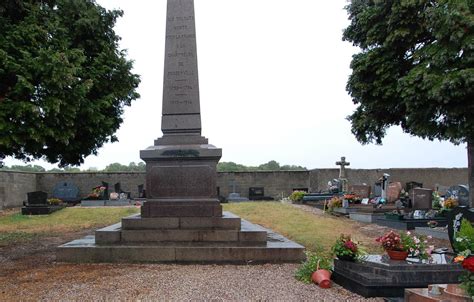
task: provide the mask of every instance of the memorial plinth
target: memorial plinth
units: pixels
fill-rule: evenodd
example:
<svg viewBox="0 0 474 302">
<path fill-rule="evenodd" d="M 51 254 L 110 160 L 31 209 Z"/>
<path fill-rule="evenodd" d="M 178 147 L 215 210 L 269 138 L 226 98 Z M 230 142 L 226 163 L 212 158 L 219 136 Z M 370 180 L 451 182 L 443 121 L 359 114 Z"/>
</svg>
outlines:
<svg viewBox="0 0 474 302">
<path fill-rule="evenodd" d="M 222 155 L 222 150 L 208 143 L 207 139 L 201 135 L 201 122 L 196 50 L 196 41 L 193 0 L 168 0 L 163 97 L 162 127 L 163 136 L 154 141 L 153 145 L 140 152 L 140 158 L 146 162 L 146 199 L 139 215 L 123 218 L 122 222 L 96 231 L 94 235 L 59 246 L 57 257 L 57 261 L 78 262 L 168 262 L 239 263 L 298 262 L 304 259 L 304 247 L 262 227 L 243 220 L 231 213 L 224 213 L 217 197 L 216 166 Z"/>
</svg>

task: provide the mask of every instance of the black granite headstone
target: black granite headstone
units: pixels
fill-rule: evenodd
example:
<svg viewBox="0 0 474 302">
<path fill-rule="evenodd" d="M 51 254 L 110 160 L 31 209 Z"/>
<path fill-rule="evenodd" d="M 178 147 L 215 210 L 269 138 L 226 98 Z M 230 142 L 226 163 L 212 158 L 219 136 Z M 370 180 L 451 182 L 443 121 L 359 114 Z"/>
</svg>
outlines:
<svg viewBox="0 0 474 302">
<path fill-rule="evenodd" d="M 32 192 L 28 192 L 27 195 L 27 203 L 30 205 L 43 205 L 48 204 L 47 199 L 47 193 L 42 191 L 36 191 Z"/>
<path fill-rule="evenodd" d="M 140 185 L 138 185 L 138 198 L 146 198 L 146 194 L 145 194 L 146 192 L 144 188 L 144 185 L 142 184 Z"/>
<path fill-rule="evenodd" d="M 60 199 L 64 201 L 65 202 L 76 202 L 80 201 L 79 191 L 78 187 L 74 184 L 69 182 L 61 182 L 56 184 L 53 190 L 52 197 Z"/>
<path fill-rule="evenodd" d="M 455 186 L 451 186 L 448 190 L 446 196 L 447 198 L 451 197 L 457 199 L 459 203 L 460 206 L 469 206 L 469 188 L 465 185 L 459 185 Z"/>
<path fill-rule="evenodd" d="M 474 213 L 473 209 L 469 209 L 468 207 L 456 207 L 448 212 L 447 216 L 448 220 L 448 234 L 450 242 L 454 252 L 457 252 L 454 246 L 455 234 L 459 231 L 461 226 L 461 222 L 463 218 L 468 220 L 472 223 L 474 223 Z"/>
<path fill-rule="evenodd" d="M 109 184 L 106 182 L 102 181 L 102 186 L 105 187 L 105 191 L 104 191 L 102 196 L 101 199 L 105 199 L 105 200 L 109 199 L 109 189 L 108 191 Z"/>
<path fill-rule="evenodd" d="M 254 200 L 258 200 L 264 197 L 264 187 L 250 187 L 249 190 L 249 199 Z"/>
</svg>

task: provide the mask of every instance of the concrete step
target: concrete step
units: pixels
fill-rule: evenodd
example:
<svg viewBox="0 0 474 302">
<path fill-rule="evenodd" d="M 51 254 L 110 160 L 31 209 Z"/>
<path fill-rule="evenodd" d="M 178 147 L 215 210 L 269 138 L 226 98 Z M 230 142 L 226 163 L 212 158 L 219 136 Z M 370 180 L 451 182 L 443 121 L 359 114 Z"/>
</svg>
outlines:
<svg viewBox="0 0 474 302">
<path fill-rule="evenodd" d="M 239 230 L 241 226 L 241 219 L 237 216 L 229 212 L 224 212 L 222 217 L 168 217 L 142 218 L 139 213 L 122 219 L 122 230 L 140 230 L 163 229 L 222 229 Z"/>
<path fill-rule="evenodd" d="M 211 245 L 207 246 L 184 246 L 179 244 L 166 246 L 152 245 L 95 245 L 94 236 L 89 236 L 83 239 L 73 241 L 59 247 L 57 251 L 57 261 L 84 263 L 96 262 L 101 263 L 227 263 L 244 264 L 300 262 L 304 260 L 304 247 L 291 241 L 279 242 L 269 242 L 264 246 L 253 246 L 249 247 L 243 246 L 215 246 Z"/>
</svg>

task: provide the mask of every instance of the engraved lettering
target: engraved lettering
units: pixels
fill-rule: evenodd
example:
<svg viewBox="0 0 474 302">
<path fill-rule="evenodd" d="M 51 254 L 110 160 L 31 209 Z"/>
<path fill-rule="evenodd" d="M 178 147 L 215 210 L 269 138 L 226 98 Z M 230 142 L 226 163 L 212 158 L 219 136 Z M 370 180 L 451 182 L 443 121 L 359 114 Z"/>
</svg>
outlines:
<svg viewBox="0 0 474 302">
<path fill-rule="evenodd" d="M 178 40 L 183 39 L 194 39 L 196 38 L 195 34 L 169 34 L 171 35 L 166 35 L 166 38 L 169 39 L 174 39 Z"/>
<path fill-rule="evenodd" d="M 183 70 L 181 71 L 169 71 L 167 72 L 167 76 L 192 76 L 194 75 L 194 71 Z"/>
<path fill-rule="evenodd" d="M 191 105 L 192 103 L 192 101 L 186 100 L 173 100 L 175 101 L 170 101 L 170 104 L 177 105 Z"/>
<path fill-rule="evenodd" d="M 173 85 L 168 87 L 170 88 L 168 89 L 175 91 L 189 90 L 193 90 L 193 87 L 189 85 L 185 85 L 181 86 L 177 85 Z"/>
<path fill-rule="evenodd" d="M 177 30 L 185 30 L 189 27 L 186 25 L 180 25 L 178 26 L 174 26 L 174 29 Z"/>
</svg>

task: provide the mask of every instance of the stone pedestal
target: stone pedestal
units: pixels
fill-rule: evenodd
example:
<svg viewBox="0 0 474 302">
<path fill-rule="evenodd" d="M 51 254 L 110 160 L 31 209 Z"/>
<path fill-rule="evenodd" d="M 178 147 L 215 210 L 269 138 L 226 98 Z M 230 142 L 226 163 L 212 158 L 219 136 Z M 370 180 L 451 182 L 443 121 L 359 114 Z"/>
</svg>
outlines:
<svg viewBox="0 0 474 302">
<path fill-rule="evenodd" d="M 190 217 L 194 216 L 205 217 L 217 217 L 222 216 L 222 210 L 217 197 L 217 188 L 216 181 L 217 175 L 216 166 L 222 154 L 222 150 L 208 144 L 206 139 L 200 136 L 184 135 L 165 135 L 164 137 L 155 141 L 155 145 L 139 152 L 140 156 L 146 163 L 146 188 L 147 200 L 142 207 L 141 214 L 143 218 L 173 216 Z M 197 141 L 207 144 L 196 145 Z"/>
</svg>

